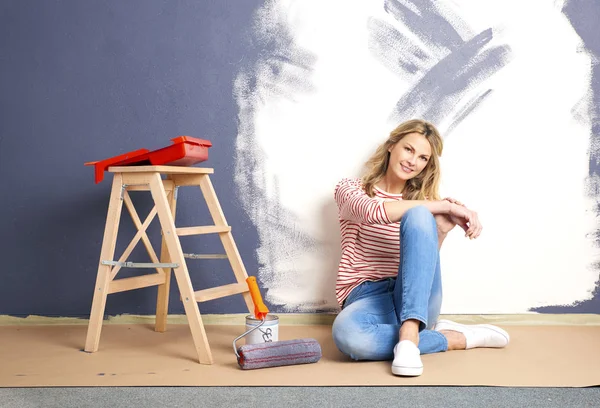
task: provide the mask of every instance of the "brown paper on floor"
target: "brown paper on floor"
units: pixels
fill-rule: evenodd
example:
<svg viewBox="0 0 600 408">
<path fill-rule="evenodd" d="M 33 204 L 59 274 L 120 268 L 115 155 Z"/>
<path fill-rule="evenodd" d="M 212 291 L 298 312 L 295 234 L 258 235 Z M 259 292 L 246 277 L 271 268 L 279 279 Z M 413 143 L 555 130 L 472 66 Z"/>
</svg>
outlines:
<svg viewBox="0 0 600 408">
<path fill-rule="evenodd" d="M 99 351 L 91 354 L 81 351 L 85 341 L 87 326 L 0 326 L 0 387 L 58 386 L 297 386 L 426 385 L 554 387 L 573 387 L 600 385 L 600 326 L 503 326 L 511 334 L 511 343 L 506 349 L 478 349 L 423 355 L 424 375 L 414 378 L 401 378 L 391 374 L 390 362 L 352 362 L 336 349 L 331 337 L 331 326 L 280 326 L 280 340 L 308 337 L 316 338 L 321 344 L 324 356 L 318 363 L 244 371 L 238 368 L 231 344 L 232 340 L 244 330 L 243 326 L 206 326 L 215 362 L 212 366 L 198 364 L 189 329 L 187 325 L 169 325 L 167 333 L 156 333 L 150 325 L 104 325 L 102 332 Z"/>
</svg>

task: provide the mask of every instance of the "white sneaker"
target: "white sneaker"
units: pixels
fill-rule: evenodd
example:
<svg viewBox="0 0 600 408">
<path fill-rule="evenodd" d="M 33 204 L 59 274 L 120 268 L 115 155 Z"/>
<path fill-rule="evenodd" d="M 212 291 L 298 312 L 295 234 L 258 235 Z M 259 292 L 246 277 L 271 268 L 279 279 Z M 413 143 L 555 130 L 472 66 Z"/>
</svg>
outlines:
<svg viewBox="0 0 600 408">
<path fill-rule="evenodd" d="M 508 345 L 510 338 L 508 333 L 502 329 L 496 326 L 487 324 L 469 325 L 461 324 L 447 320 L 440 320 L 435 326 L 434 330 L 440 332 L 438 331 L 446 330 L 455 331 L 463 333 L 466 339 L 466 348 L 468 349 L 480 347 L 493 348 L 502 348 Z"/>
<path fill-rule="evenodd" d="M 423 365 L 420 356 L 420 351 L 416 345 L 410 340 L 405 340 L 398 342 L 394 348 L 394 359 L 392 363 L 392 373 L 401 376 L 420 376 L 423 372 Z"/>
</svg>

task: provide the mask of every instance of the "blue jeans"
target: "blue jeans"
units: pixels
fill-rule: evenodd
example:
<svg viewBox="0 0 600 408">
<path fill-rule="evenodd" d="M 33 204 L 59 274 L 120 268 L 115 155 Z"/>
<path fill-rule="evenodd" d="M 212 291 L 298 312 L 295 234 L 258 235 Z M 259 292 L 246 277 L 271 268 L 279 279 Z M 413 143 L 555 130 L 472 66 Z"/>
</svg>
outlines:
<svg viewBox="0 0 600 408">
<path fill-rule="evenodd" d="M 401 252 L 399 269 L 397 277 L 378 281 L 367 281 L 354 288 L 344 302 L 342 310 L 335 319 L 332 329 L 334 342 L 340 351 L 355 360 L 392 360 L 394 347 L 399 340 L 399 329 L 401 324 L 408 319 L 420 320 L 419 347 L 421 354 L 440 352 L 448 350 L 447 339 L 441 333 L 431 330 L 437 321 L 441 309 L 442 291 L 437 229 L 434 217 L 426 207 L 418 206 L 407 211 L 401 220 L 400 233 Z"/>
</svg>

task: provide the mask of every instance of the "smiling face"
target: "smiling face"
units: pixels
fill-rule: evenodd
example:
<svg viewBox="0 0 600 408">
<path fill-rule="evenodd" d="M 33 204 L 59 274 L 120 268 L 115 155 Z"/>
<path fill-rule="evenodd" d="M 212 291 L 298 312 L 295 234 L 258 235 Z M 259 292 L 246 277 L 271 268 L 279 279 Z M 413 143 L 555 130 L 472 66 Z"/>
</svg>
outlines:
<svg viewBox="0 0 600 408">
<path fill-rule="evenodd" d="M 416 132 L 408 134 L 389 149 L 390 155 L 388 167 L 386 173 L 386 178 L 392 178 L 399 182 L 404 182 L 415 177 L 421 173 L 426 166 L 431 157 L 432 151 L 430 143 L 425 136 Z"/>
</svg>

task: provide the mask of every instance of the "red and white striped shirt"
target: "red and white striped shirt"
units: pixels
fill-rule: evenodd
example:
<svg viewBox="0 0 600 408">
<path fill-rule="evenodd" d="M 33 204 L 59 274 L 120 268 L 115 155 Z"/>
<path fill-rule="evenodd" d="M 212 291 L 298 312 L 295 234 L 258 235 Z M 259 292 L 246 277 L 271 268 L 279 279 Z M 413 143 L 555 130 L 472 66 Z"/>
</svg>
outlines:
<svg viewBox="0 0 600 408">
<path fill-rule="evenodd" d="M 360 179 L 351 179 L 345 178 L 338 183 L 335 189 L 334 196 L 338 206 L 341 235 L 341 247 L 342 251 L 336 285 L 336 299 L 341 306 L 353 288 L 366 281 L 374 281 L 397 276 L 400 257 L 400 222 L 390 222 L 384 208 L 383 202 L 402 199 L 402 195 L 388 193 L 375 187 L 375 195 L 372 199 L 365 193 Z"/>
</svg>

